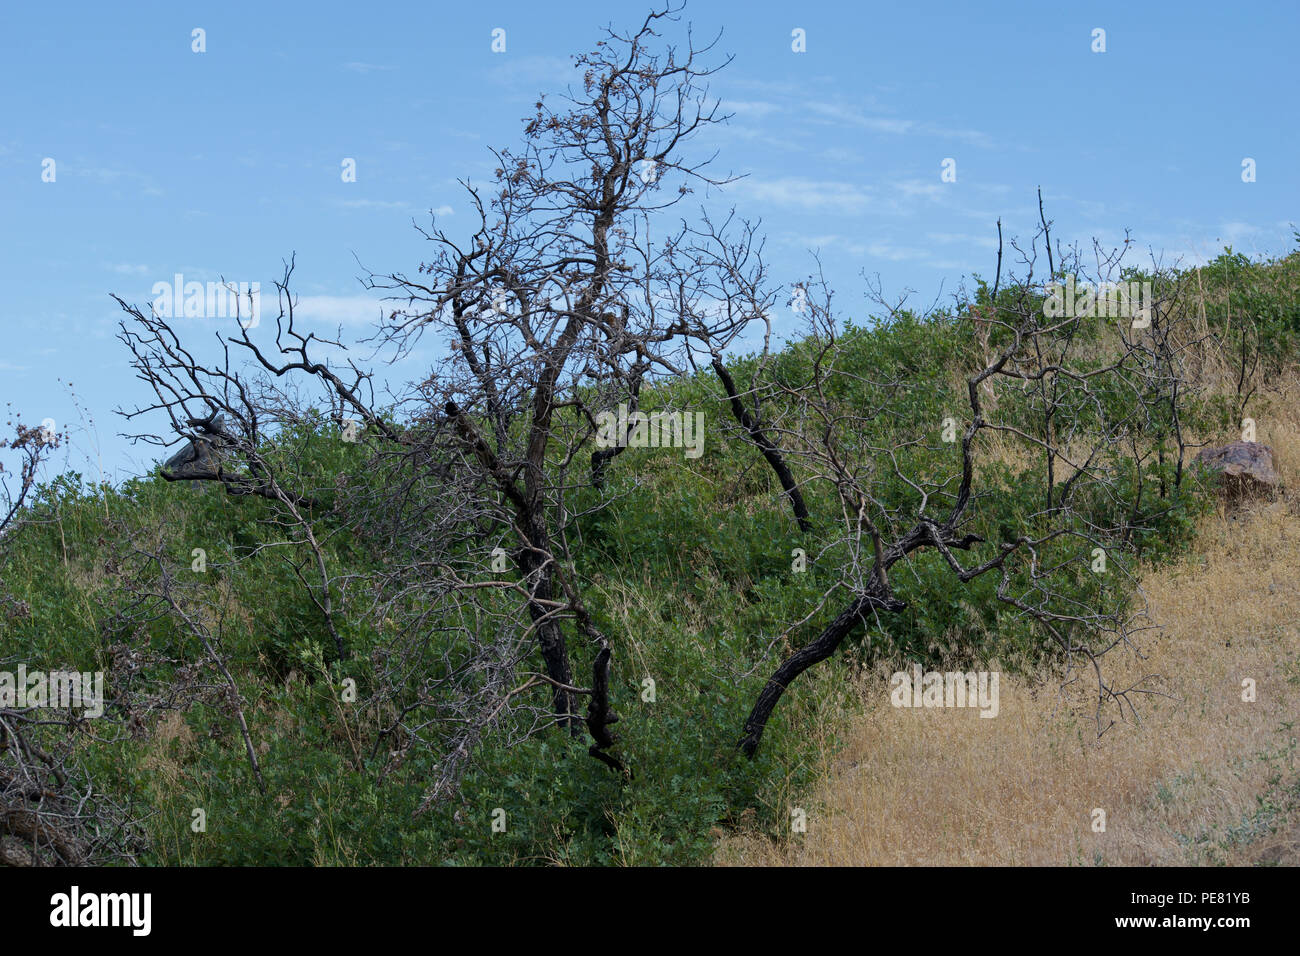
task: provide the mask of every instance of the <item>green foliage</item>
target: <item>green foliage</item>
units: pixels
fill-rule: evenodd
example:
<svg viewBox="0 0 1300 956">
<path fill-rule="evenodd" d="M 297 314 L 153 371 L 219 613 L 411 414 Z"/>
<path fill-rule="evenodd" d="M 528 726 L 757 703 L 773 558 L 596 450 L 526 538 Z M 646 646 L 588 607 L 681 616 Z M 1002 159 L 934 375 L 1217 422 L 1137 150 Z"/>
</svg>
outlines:
<svg viewBox="0 0 1300 956">
<path fill-rule="evenodd" d="M 1259 263 L 1229 248 L 1200 270 L 1207 296 L 1206 318 L 1208 323 L 1224 340 L 1230 353 L 1236 354 L 1244 338 L 1247 349 L 1257 348 L 1269 371 L 1275 370 L 1294 354 L 1300 339 L 1300 253 L 1273 262 Z"/>
<path fill-rule="evenodd" d="M 642 408 L 702 408 L 706 413 L 705 455 L 694 461 L 631 448 L 612 464 L 606 489 L 575 488 L 569 533 L 597 624 L 617 641 L 611 693 L 630 779 L 589 758 L 586 740 L 552 732 L 523 738 L 520 724 L 501 724 L 480 744 L 456 797 L 415 814 L 436 768 L 418 751 L 395 769 L 373 744 L 375 719 L 340 707 L 339 688 L 345 676 L 368 688 L 373 655 L 386 647 L 382 630 L 350 619 L 342 622 L 353 660 L 338 662 L 317 609 L 294 572 L 309 552 L 272 523 L 266 501 L 230 498 L 214 487 L 170 485 L 155 474 L 114 487 L 86 487 L 78 474 L 61 475 L 40 488 L 3 571 L 3 588 L 27 601 L 31 613 L 0 621 L 5 649 L 48 667 L 112 670 L 114 649 L 148 647 L 145 678 L 161 685 L 177 678 L 177 660 L 199 661 L 202 649 L 163 615 L 141 634 L 121 624 L 128 596 L 119 579 L 134 541 L 159 538 L 178 577 L 224 595 L 223 648 L 244 698 L 267 789 L 259 792 L 230 712 L 217 695 L 163 720 L 154 712 L 132 737 L 91 747 L 87 756 L 102 785 L 149 809 L 150 862 L 177 864 L 681 864 L 707 860 L 717 835 L 744 818 L 778 834 L 787 823 L 788 795 L 809 781 L 812 749 L 831 740 L 823 716 L 847 700 L 842 663 L 808 673 L 786 696 L 753 763 L 734 750 L 746 715 L 771 668 L 770 647 L 836 585 L 835 502 L 810 488 L 816 531 L 801 535 L 772 472 L 735 427 L 711 373 L 647 390 Z M 966 412 L 964 376 L 979 358 L 968 324 L 949 314 L 926 319 L 905 312 L 890 320 L 843 330 L 830 398 L 871 424 L 848 441 L 897 446 L 902 471 L 932 480 L 953 474 L 958 450 L 938 438 L 943 419 Z M 940 555 L 926 549 L 896 568 L 891 581 L 908 608 L 857 635 L 851 657 L 857 663 L 999 660 L 1005 667 L 1034 666 L 1052 652 L 1028 620 L 995 600 L 995 574 L 959 585 Z M 1178 476 L 1170 422 L 1155 421 L 1162 452 L 1119 470 L 1117 496 L 1075 501 L 1079 525 L 1124 522 L 1142 560 L 1165 561 L 1183 548 L 1208 500 L 1192 474 Z M 1215 299 L 1208 320 L 1228 335 L 1229 312 L 1256 316 L 1262 350 L 1276 361 L 1291 355 L 1300 327 L 1294 256 L 1271 270 L 1228 252 L 1201 271 Z M 1049 491 L 1042 463 L 987 466 L 971 529 L 993 545 L 1033 531 Z M 267 455 L 322 487 L 327 507 L 335 476 L 366 482 L 363 447 L 338 441 L 336 424 L 315 413 L 268 442 Z M 1065 536 L 1044 550 L 1043 561 L 1075 561 L 1063 596 L 1083 604 L 1125 601 L 1124 574 L 1094 575 L 1079 539 Z M 351 529 L 331 526 L 325 558 L 334 569 L 367 569 L 367 550 Z M 815 358 L 811 342 L 793 342 L 774 359 L 771 380 L 792 385 L 805 379 Z M 901 514 L 916 504 L 914 488 L 882 467 L 872 493 Z M 1030 394 L 1009 397 L 999 412 L 1031 433 L 1040 425 Z M 840 609 L 834 599 L 788 639 L 808 639 Z M 209 569 L 201 576 L 189 571 L 193 548 L 205 549 Z M 736 379 L 747 382 L 756 365 L 753 357 L 733 364 Z M 1192 405 L 1186 413 L 1209 422 L 1226 410 Z M 796 547 L 811 556 L 806 574 L 791 570 Z M 1100 395 L 1103 410 L 1131 398 L 1118 390 Z M 1087 430 L 1091 406 L 1081 405 L 1072 426 Z M 206 833 L 190 828 L 196 807 L 206 811 Z M 496 809 L 504 810 L 504 831 L 492 828 Z"/>
</svg>

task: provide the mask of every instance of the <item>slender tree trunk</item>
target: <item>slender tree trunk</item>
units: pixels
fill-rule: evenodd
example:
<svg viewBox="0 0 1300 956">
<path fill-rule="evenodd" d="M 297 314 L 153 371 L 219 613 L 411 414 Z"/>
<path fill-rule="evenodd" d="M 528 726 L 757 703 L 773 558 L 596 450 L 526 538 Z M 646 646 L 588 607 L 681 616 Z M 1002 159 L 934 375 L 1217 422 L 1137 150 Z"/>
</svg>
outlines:
<svg viewBox="0 0 1300 956">
<path fill-rule="evenodd" d="M 624 771 L 623 763 L 607 752 L 618 740 L 608 728 L 620 719 L 611 709 L 608 694 L 609 672 L 611 649 L 605 645 L 599 652 L 593 664 L 592 696 L 587 711 L 586 724 L 594 743 L 589 749 L 589 754 L 598 759 L 615 771 Z"/>
<path fill-rule="evenodd" d="M 526 516 L 524 527 L 524 542 L 519 553 L 518 563 L 530 594 L 528 610 L 536 629 L 538 641 L 548 677 L 553 681 L 570 687 L 574 684 L 564 631 L 556 619 L 549 617 L 554 611 L 553 601 L 557 592 L 549 559 L 548 541 L 540 522 L 533 516 Z M 576 736 L 581 734 L 577 697 L 573 692 L 558 686 L 553 689 L 553 710 L 562 725 L 568 725 Z"/>
<path fill-rule="evenodd" d="M 623 452 L 627 446 L 627 442 L 635 430 L 635 422 L 629 421 L 626 433 L 614 447 L 599 449 L 591 454 L 591 478 L 593 487 L 597 489 L 603 489 L 606 471 L 611 460 Z M 637 375 L 631 388 L 631 400 L 629 404 L 629 412 L 634 413 L 638 411 L 641 378 Z"/>
<path fill-rule="evenodd" d="M 785 493 L 789 498 L 801 532 L 807 533 L 812 530 L 812 523 L 800 490 L 779 449 L 767 436 L 759 423 L 745 407 L 738 393 L 734 380 L 721 360 L 715 356 L 711 363 L 728 396 L 733 413 L 737 420 L 746 430 L 777 476 Z"/>
<path fill-rule="evenodd" d="M 554 610 L 553 600 L 557 592 L 551 560 L 550 544 L 541 510 L 540 497 L 534 489 L 521 490 L 508 471 L 455 403 L 450 401 L 445 407 L 446 413 L 502 492 L 513 504 L 515 512 L 515 530 L 521 544 L 515 560 L 529 588 L 528 610 L 535 627 L 548 677 L 558 684 L 573 686 L 572 675 L 564 632 L 557 620 L 550 616 Z M 556 686 L 553 693 L 554 711 L 562 725 L 569 725 L 575 734 L 581 733 L 575 693 Z M 544 437 L 533 441 L 542 454 L 545 449 Z M 545 414 L 549 417 L 549 404 Z"/>
<path fill-rule="evenodd" d="M 806 670 L 830 657 L 845 639 L 861 624 L 865 623 L 867 611 L 874 609 L 896 612 L 904 608 L 904 603 L 889 595 L 866 594 L 859 597 L 834 619 L 817 638 L 788 657 L 767 682 L 744 725 L 744 736 L 737 746 L 750 758 L 754 756 L 769 718 L 789 684 Z"/>
</svg>

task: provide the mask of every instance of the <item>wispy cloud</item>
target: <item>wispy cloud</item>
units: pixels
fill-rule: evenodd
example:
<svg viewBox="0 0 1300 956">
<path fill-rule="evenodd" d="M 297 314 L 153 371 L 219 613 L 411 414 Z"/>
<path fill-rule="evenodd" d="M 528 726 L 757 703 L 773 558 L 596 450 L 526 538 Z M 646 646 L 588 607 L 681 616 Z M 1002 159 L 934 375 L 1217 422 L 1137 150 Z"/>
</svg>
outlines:
<svg viewBox="0 0 1300 956">
<path fill-rule="evenodd" d="M 868 241 L 837 234 L 811 236 L 791 236 L 783 239 L 782 243 L 818 252 L 832 252 L 864 260 L 917 263 L 928 267 L 969 268 L 969 262 L 957 263 L 950 257 L 937 258 L 933 247 L 888 239 Z M 981 249 L 985 248 L 991 243 L 984 237 L 956 234 L 930 233 L 925 237 L 936 244 L 965 245 Z M 990 244 L 996 248 L 996 240 Z"/>
<path fill-rule="evenodd" d="M 983 148 L 992 147 L 993 141 L 987 134 L 975 129 L 952 127 L 931 121 L 904 119 L 878 115 L 870 115 L 858 108 L 836 103 L 809 101 L 803 107 L 812 115 L 842 126 L 851 126 L 882 134 L 898 136 L 916 134 L 956 140 Z"/>
<path fill-rule="evenodd" d="M 348 200 L 333 200 L 334 204 L 344 208 L 361 209 L 395 210 L 415 209 L 417 204 L 405 201 L 390 201 L 370 199 L 350 199 Z M 435 216 L 451 216 L 455 214 L 451 206 L 444 204 L 428 210 Z"/>
<path fill-rule="evenodd" d="M 783 110 L 783 107 L 771 102 L 762 101 L 727 100 L 723 105 L 725 110 L 740 116 L 760 119 Z"/>
<path fill-rule="evenodd" d="M 1219 230 L 1221 239 L 1230 243 L 1254 236 L 1262 231 L 1260 227 L 1240 221 L 1230 221 L 1222 223 Z"/>
<path fill-rule="evenodd" d="M 936 200 L 942 195 L 946 185 L 938 181 L 926 181 L 913 178 L 892 183 L 893 189 L 907 199 L 920 198 Z"/>
<path fill-rule="evenodd" d="M 771 179 L 750 178 L 743 179 L 728 188 L 742 193 L 757 202 L 764 202 L 811 211 L 837 210 L 845 213 L 860 212 L 873 202 L 872 189 L 868 186 L 840 181 L 820 180 L 798 177 L 786 177 Z"/>
<path fill-rule="evenodd" d="M 965 233 L 927 232 L 926 239 L 942 244 L 951 244 L 968 245 L 986 249 L 997 249 L 997 241 L 995 237 L 969 234 Z"/>
<path fill-rule="evenodd" d="M 895 213 L 914 209 L 920 201 L 936 202 L 948 197 L 945 185 L 936 180 L 932 182 L 913 178 L 875 184 L 796 177 L 767 178 L 747 177 L 727 188 L 741 193 L 748 200 L 811 212 L 837 213 L 847 215 L 858 214 L 869 208 L 878 211 Z"/>
<path fill-rule="evenodd" d="M 396 65 L 382 64 L 373 64 L 357 61 L 354 61 L 343 64 L 343 69 L 353 72 L 364 74 L 372 72 L 380 72 L 393 71 L 398 69 Z"/>
<path fill-rule="evenodd" d="M 900 135 L 915 129 L 917 125 L 915 121 L 876 116 L 868 116 L 858 110 L 840 105 L 814 101 L 809 101 L 802 106 L 809 114 L 831 120 L 841 125 L 853 126 L 876 132 Z"/>
<path fill-rule="evenodd" d="M 294 313 L 296 319 L 334 326 L 356 326 L 372 324 L 380 317 L 386 304 L 377 299 L 364 296 L 304 295 L 297 298 Z M 268 306 L 264 302 L 262 311 L 267 312 Z"/>
<path fill-rule="evenodd" d="M 372 209 L 402 209 L 409 208 L 411 204 L 404 201 L 389 201 L 366 199 L 351 199 L 349 200 L 334 200 L 335 204 L 347 208 Z"/>
<path fill-rule="evenodd" d="M 143 195 L 154 196 L 161 196 L 165 194 L 149 175 L 134 170 L 88 165 L 71 162 L 66 164 L 60 162 L 56 169 L 59 177 L 67 176 L 89 178 L 104 186 L 119 186 L 131 183 L 135 185 Z"/>
<path fill-rule="evenodd" d="M 562 89 L 569 84 L 577 83 L 581 78 L 570 58 L 555 56 L 517 56 L 507 53 L 493 56 L 493 63 L 487 72 L 493 80 L 504 85 L 526 85 L 533 88 L 549 91 L 557 88 Z"/>
<path fill-rule="evenodd" d="M 870 257 L 892 261 L 918 260 L 923 261 L 929 259 L 931 254 L 928 249 L 919 248 L 887 242 L 879 241 L 868 243 L 863 251 Z"/>
</svg>

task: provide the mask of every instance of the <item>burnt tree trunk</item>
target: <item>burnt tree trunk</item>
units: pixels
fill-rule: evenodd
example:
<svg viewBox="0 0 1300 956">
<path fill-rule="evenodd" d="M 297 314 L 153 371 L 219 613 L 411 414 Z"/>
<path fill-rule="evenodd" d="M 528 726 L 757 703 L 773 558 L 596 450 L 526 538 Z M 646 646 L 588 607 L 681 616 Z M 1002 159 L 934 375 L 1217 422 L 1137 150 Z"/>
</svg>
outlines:
<svg viewBox="0 0 1300 956">
<path fill-rule="evenodd" d="M 715 356 L 712 361 L 712 365 L 726 392 L 735 418 L 748 433 L 752 441 L 757 445 L 777 476 L 785 493 L 789 498 L 801 532 L 807 533 L 812 530 L 812 523 L 800 490 L 779 449 L 768 437 L 758 421 L 746 409 L 738 393 L 734 380 L 721 360 Z"/>
<path fill-rule="evenodd" d="M 630 391 L 631 399 L 629 406 L 629 421 L 626 433 L 614 447 L 599 449 L 591 454 L 591 476 L 592 486 L 597 489 L 603 489 L 606 471 L 609 463 L 626 449 L 627 443 L 636 428 L 632 413 L 638 412 L 641 378 L 639 374 L 634 377 Z"/>
<path fill-rule="evenodd" d="M 753 757 L 770 716 L 789 684 L 805 671 L 830 657 L 847 637 L 861 624 L 865 624 L 867 613 L 874 609 L 894 613 L 904 609 L 906 605 L 889 594 L 863 594 L 844 610 L 812 641 L 788 657 L 771 677 L 760 694 L 744 725 L 744 736 L 737 745 L 749 758 Z"/>
<path fill-rule="evenodd" d="M 546 531 L 539 498 L 520 489 L 513 478 L 456 403 L 448 402 L 444 409 L 467 446 L 471 449 L 515 509 L 514 526 L 521 544 L 514 557 L 529 590 L 528 611 L 534 624 L 547 675 L 556 685 L 553 695 L 554 712 L 562 725 L 568 725 L 576 735 L 582 732 L 575 693 L 564 688 L 574 686 L 564 631 L 553 615 L 553 603 L 556 593 L 549 537 Z"/>
<path fill-rule="evenodd" d="M 586 724 L 594 743 L 589 749 L 589 754 L 598 759 L 614 770 L 621 771 L 625 769 L 620 760 L 605 752 L 618 741 L 609 728 L 620 719 L 611 709 L 608 695 L 609 673 L 611 650 L 605 645 L 599 652 L 594 662 L 591 700 L 587 708 Z"/>
<path fill-rule="evenodd" d="M 518 552 L 516 560 L 528 586 L 528 614 L 537 630 L 537 644 L 541 646 L 542 660 L 546 667 L 546 675 L 554 682 L 565 686 L 555 688 L 551 696 L 556 718 L 576 736 L 581 734 L 581 722 L 577 714 L 577 695 L 564 687 L 573 687 L 573 670 L 569 665 L 568 644 L 559 621 L 554 618 L 555 582 L 551 569 L 550 541 L 536 515 L 521 515 L 521 537 L 526 538 Z"/>
<path fill-rule="evenodd" d="M 907 608 L 906 603 L 894 596 L 888 583 L 887 572 L 897 562 L 918 549 L 928 546 L 964 551 L 985 540 L 976 534 L 966 534 L 958 539 L 954 525 L 969 499 L 971 470 L 968 458 L 963 483 L 952 518 L 942 525 L 923 519 L 887 549 L 878 549 L 873 572 L 863 591 L 815 639 L 786 658 L 765 685 L 744 725 L 744 735 L 737 745 L 751 760 L 756 752 L 768 719 L 790 683 L 806 670 L 830 657 L 859 624 L 865 624 L 867 613 L 874 610 L 897 613 Z M 996 561 L 957 575 L 958 580 L 965 582 L 1001 563 Z"/>
</svg>

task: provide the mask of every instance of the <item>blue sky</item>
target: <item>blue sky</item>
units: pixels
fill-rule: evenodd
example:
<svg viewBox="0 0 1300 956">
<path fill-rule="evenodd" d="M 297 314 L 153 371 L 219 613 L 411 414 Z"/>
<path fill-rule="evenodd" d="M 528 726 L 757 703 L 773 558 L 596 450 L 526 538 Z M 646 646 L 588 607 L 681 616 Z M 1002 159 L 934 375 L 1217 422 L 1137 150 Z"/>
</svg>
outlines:
<svg viewBox="0 0 1300 956">
<path fill-rule="evenodd" d="M 632 28 L 649 9 L 644 3 L 134 3 L 6 4 L 0 11 L 0 396 L 33 425 L 49 417 L 72 432 L 72 444 L 53 464 L 116 480 L 148 470 L 156 452 L 119 436 L 135 428 L 112 411 L 147 398 L 115 336 L 120 313 L 109 292 L 147 307 L 155 281 L 257 281 L 267 291 L 292 252 L 301 314 L 324 334 L 342 325 L 345 340 L 363 336 L 380 303 L 357 282 L 364 269 L 414 272 L 426 249 L 411 220 L 472 231 L 458 177 L 486 181 L 494 166 L 486 147 L 514 145 L 538 92 L 562 90 L 573 74 L 569 56 L 592 47 L 605 23 Z M 692 145 L 697 155 L 719 151 L 715 169 L 747 176 L 721 194 L 691 198 L 762 220 L 774 276 L 790 284 L 806 274 L 817 249 L 844 314 L 866 317 L 865 271 L 893 298 L 910 288 L 924 306 L 974 272 L 992 276 L 999 216 L 1007 236 L 1033 234 L 1041 184 L 1056 238 L 1116 243 L 1128 227 L 1141 250 L 1195 264 L 1228 246 L 1251 255 L 1287 253 L 1300 220 L 1297 43 L 1300 39 L 1300 3 L 794 3 L 691 1 L 683 14 L 700 38 L 724 31 L 717 51 L 736 57 L 711 86 L 735 119 Z M 220 322 L 194 318 L 180 331 L 210 338 Z M 956 161 L 957 182 L 941 182 L 941 163 Z M 343 159 L 356 160 L 356 182 L 341 181 Z M 1241 181 L 1245 157 L 1256 160 L 1256 182 Z M 205 30 L 206 53 L 192 52 L 193 29 Z M 505 29 L 506 52 L 492 52 L 493 29 Z M 1105 29 L 1106 53 L 1092 52 L 1095 28 Z M 806 53 L 791 50 L 794 29 L 806 32 Z M 54 182 L 42 181 L 47 158 L 54 160 Z"/>
</svg>

